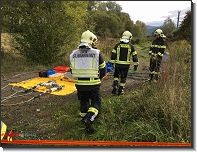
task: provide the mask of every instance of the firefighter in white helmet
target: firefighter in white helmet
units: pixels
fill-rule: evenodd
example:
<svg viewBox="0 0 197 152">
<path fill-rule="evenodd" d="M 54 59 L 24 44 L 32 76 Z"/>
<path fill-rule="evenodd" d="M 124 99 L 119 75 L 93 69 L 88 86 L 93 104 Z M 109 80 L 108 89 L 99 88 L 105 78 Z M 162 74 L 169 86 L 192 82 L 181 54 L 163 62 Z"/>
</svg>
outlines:
<svg viewBox="0 0 197 152">
<path fill-rule="evenodd" d="M 132 34 L 128 31 L 125 31 L 122 36 L 122 38 L 119 43 L 115 45 L 114 49 L 112 50 L 111 57 L 111 63 L 113 63 L 115 67 L 114 77 L 113 84 L 113 88 L 112 93 L 115 95 L 118 89 L 118 95 L 120 95 L 124 93 L 124 88 L 126 81 L 127 76 L 130 65 L 130 60 L 131 56 L 132 56 L 134 64 L 134 71 L 137 71 L 138 64 L 139 64 L 137 56 L 137 52 L 135 50 L 134 46 L 130 43 L 129 43 L 132 38 Z M 119 76 L 121 80 L 119 84 Z"/>
<path fill-rule="evenodd" d="M 81 42 L 77 50 L 74 50 L 70 56 L 71 67 L 71 71 L 72 75 L 75 79 L 75 85 L 77 89 L 77 94 L 80 101 L 80 114 L 82 122 L 86 125 L 86 129 L 90 132 L 94 132 L 93 127 L 92 129 L 92 124 L 98 114 L 101 107 L 101 93 L 100 89 L 101 83 L 101 79 L 104 77 L 106 69 L 105 66 L 105 62 L 100 50 L 96 49 L 96 44 L 97 38 L 93 33 L 88 30 L 82 34 L 81 38 Z M 89 99 L 91 99 L 91 102 L 89 102 Z"/>
<path fill-rule="evenodd" d="M 163 31 L 160 29 L 156 29 L 154 33 L 154 36 L 156 36 L 156 39 L 153 41 L 149 51 L 150 61 L 150 66 L 149 68 L 150 72 L 149 77 L 149 81 L 150 83 L 153 79 L 155 83 L 156 82 L 158 81 L 158 77 L 160 73 L 160 67 L 162 59 L 166 46 L 166 42 L 163 38 L 167 37 L 165 35 L 164 37 Z"/>
</svg>

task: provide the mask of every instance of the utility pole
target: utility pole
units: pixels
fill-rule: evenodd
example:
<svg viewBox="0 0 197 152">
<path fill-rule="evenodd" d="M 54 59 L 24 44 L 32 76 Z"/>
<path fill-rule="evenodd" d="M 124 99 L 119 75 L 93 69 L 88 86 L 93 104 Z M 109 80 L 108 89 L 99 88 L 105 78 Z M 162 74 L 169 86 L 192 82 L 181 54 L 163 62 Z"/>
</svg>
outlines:
<svg viewBox="0 0 197 152">
<path fill-rule="evenodd" d="M 178 15 L 177 24 L 177 31 L 178 29 L 179 24 L 179 20 L 180 12 L 182 11 L 178 11 Z"/>
</svg>

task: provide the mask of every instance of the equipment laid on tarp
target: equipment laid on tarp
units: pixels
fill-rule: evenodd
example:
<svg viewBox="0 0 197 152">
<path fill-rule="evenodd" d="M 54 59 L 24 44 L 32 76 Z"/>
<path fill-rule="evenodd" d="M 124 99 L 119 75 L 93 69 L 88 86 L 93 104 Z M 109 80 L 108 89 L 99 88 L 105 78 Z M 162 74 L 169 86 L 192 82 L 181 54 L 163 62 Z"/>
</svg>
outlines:
<svg viewBox="0 0 197 152">
<path fill-rule="evenodd" d="M 66 76 L 70 73 L 66 71 L 68 71 L 70 67 L 58 66 L 53 69 L 55 70 L 48 70 L 39 72 L 39 77 L 34 78 L 27 81 L 25 81 L 17 83 L 12 83 L 8 85 L 11 85 L 25 88 L 26 89 L 25 92 L 27 92 L 31 90 L 41 92 L 48 93 L 56 95 L 66 95 L 74 92 L 76 89 L 75 85 L 74 80 Z M 65 87 L 62 87 L 63 86 Z"/>
<path fill-rule="evenodd" d="M 39 77 L 48 77 L 56 72 L 54 71 L 56 70 L 50 70 L 46 71 L 43 71 L 39 72 Z"/>
<path fill-rule="evenodd" d="M 57 84 L 55 80 L 49 80 L 48 82 L 40 83 L 37 85 L 29 89 L 26 89 L 25 92 L 27 92 L 34 89 L 38 88 L 42 86 L 46 86 L 46 88 L 49 88 L 57 86 Z"/>
<path fill-rule="evenodd" d="M 10 82 L 5 87 L 1 88 L 1 90 L 5 88 L 10 85 L 12 85 L 12 90 L 16 91 L 12 94 L 6 97 L 1 98 L 1 106 L 14 106 L 19 105 L 30 102 L 36 98 L 37 98 L 47 93 L 57 95 L 66 95 L 74 92 L 75 91 L 76 91 L 74 80 L 70 79 L 73 77 L 67 77 L 69 74 L 69 72 L 64 73 L 60 73 L 52 74 L 54 72 L 50 72 L 48 76 L 49 77 L 44 76 L 33 78 L 19 82 L 15 83 L 16 82 L 7 81 L 10 79 L 3 80 L 5 79 L 1 80 L 6 82 L 6 81 Z M 35 91 L 42 92 L 33 97 L 30 97 L 30 99 L 24 100 L 21 101 L 16 103 L 5 103 L 6 100 L 8 100 L 19 97 L 23 97 L 29 95 Z M 24 88 L 27 90 L 21 89 L 23 90 L 14 89 L 15 86 Z M 46 75 L 48 71 L 52 71 L 53 70 L 49 70 L 45 73 Z M 22 74 L 19 74 L 15 76 L 13 77 L 15 77 Z M 23 74 L 27 74 L 28 73 L 23 73 Z M 20 93 L 20 95 L 17 94 Z"/>
<path fill-rule="evenodd" d="M 14 85 L 19 87 L 19 86 L 24 88 L 28 90 L 32 90 L 40 92 L 45 92 L 49 89 L 48 88 L 47 86 L 53 86 L 53 85 L 55 86 L 54 87 L 58 85 L 59 86 L 66 86 L 60 91 L 47 92 L 48 93 L 56 95 L 66 95 L 74 92 L 75 91 L 76 91 L 75 83 L 72 82 L 75 82 L 68 79 L 64 79 L 63 77 L 58 77 L 60 78 L 55 80 L 57 85 L 55 85 L 53 80 L 52 82 L 50 78 L 37 77 L 37 78 L 32 79 L 28 81 L 26 81 L 23 83 L 12 83 L 9 85 Z"/>
</svg>

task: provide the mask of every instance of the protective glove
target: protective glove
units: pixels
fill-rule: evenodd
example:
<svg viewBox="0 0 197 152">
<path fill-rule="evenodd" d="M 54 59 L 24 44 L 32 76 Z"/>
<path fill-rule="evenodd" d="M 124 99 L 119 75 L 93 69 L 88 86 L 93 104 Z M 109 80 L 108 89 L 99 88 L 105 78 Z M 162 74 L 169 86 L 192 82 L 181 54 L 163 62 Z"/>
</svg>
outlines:
<svg viewBox="0 0 197 152">
<path fill-rule="evenodd" d="M 149 53 L 150 58 L 153 54 L 154 53 Z"/>
<path fill-rule="evenodd" d="M 134 65 L 134 72 L 138 71 L 137 70 L 138 65 Z"/>
<path fill-rule="evenodd" d="M 156 60 L 157 56 L 156 54 L 156 57 L 154 53 L 151 53 L 151 58 L 152 60 Z"/>
</svg>

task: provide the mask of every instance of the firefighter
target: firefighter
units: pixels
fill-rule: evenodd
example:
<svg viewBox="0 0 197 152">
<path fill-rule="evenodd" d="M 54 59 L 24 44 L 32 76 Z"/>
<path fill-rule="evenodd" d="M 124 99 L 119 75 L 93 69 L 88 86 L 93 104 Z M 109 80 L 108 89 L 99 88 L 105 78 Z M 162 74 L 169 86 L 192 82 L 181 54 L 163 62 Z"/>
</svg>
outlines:
<svg viewBox="0 0 197 152">
<path fill-rule="evenodd" d="M 133 59 L 134 65 L 134 71 L 137 71 L 138 63 L 139 65 L 137 54 L 133 45 L 129 43 L 132 38 L 132 34 L 128 31 L 125 31 L 123 34 L 121 39 L 119 43 L 115 45 L 114 49 L 112 50 L 111 57 L 111 62 L 115 67 L 114 77 L 113 84 L 113 88 L 112 93 L 115 95 L 118 89 L 118 95 L 120 95 L 124 94 L 124 88 L 126 81 L 127 76 L 130 65 L 130 62 L 131 54 Z M 121 80 L 119 84 L 119 76 Z"/>
<path fill-rule="evenodd" d="M 96 46 L 97 38 L 93 33 L 88 30 L 82 34 L 81 38 L 81 42 L 77 50 L 74 50 L 70 56 L 71 68 L 71 73 L 75 80 L 75 85 L 77 89 L 77 94 L 80 101 L 80 114 L 82 122 L 86 125 L 86 129 L 90 132 L 94 132 L 92 125 L 101 108 L 101 93 L 100 88 L 101 84 L 101 80 L 105 75 L 106 68 L 105 67 L 105 62 L 100 50 L 96 49 Z M 89 102 L 89 99 L 91 99 L 91 102 Z"/>
<path fill-rule="evenodd" d="M 160 67 L 162 59 L 166 46 L 166 41 L 162 38 L 166 38 L 165 37 L 162 30 L 160 29 L 156 29 L 158 30 L 155 30 L 154 34 L 156 37 L 156 38 L 152 43 L 151 47 L 150 48 L 149 54 L 150 58 L 150 64 L 149 71 L 150 69 L 149 77 L 148 81 L 150 82 L 154 81 L 152 82 L 156 82 L 158 81 L 158 77 L 160 73 Z"/>
</svg>

